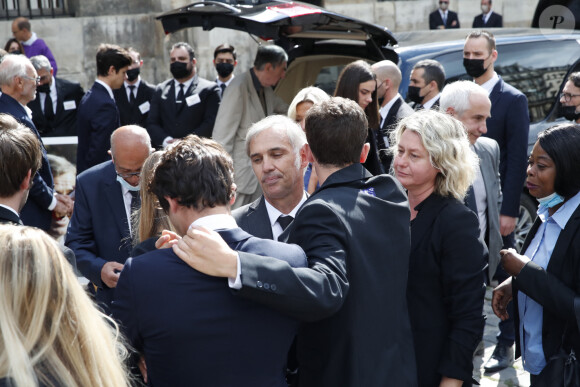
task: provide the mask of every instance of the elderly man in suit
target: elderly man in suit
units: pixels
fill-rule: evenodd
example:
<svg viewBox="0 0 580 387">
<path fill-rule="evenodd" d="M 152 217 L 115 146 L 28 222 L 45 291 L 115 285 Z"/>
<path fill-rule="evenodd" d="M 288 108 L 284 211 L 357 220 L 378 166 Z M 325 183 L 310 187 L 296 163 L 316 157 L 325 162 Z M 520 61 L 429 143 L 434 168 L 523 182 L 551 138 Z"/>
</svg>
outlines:
<svg viewBox="0 0 580 387">
<path fill-rule="evenodd" d="M 38 76 L 36 71 L 28 58 L 21 55 L 9 55 L 3 58 L 0 68 L 0 84 L 2 91 L 0 98 L 0 112 L 9 114 L 32 131 L 38 139 L 43 155 L 41 168 L 34 176 L 33 183 L 28 200 L 22 209 L 20 216 L 24 224 L 48 230 L 50 226 L 53 212 L 58 216 L 69 214 L 72 210 L 73 202 L 68 196 L 58 194 L 54 190 L 54 181 L 43 143 L 26 107 L 29 102 L 35 99 Z"/>
<path fill-rule="evenodd" d="M 66 236 L 66 245 L 76 253 L 78 270 L 96 286 L 96 300 L 106 309 L 112 300 L 120 272 L 131 251 L 131 212 L 139 207 L 140 171 L 145 160 L 152 150 L 149 136 L 146 130 L 137 126 L 126 126 L 115 130 L 111 136 L 110 160 L 93 167 L 78 175 L 76 186 L 76 192 L 74 210 Z"/>
<path fill-rule="evenodd" d="M 120 124 L 124 126 L 133 124 L 145 127 L 150 108 L 150 102 L 152 98 L 155 87 L 141 78 L 140 71 L 143 64 L 140 53 L 130 46 L 127 50 L 133 62 L 126 72 L 126 78 L 122 87 L 113 91 L 114 96 L 120 116 Z"/>
<path fill-rule="evenodd" d="M 211 277 L 190 268 L 170 249 L 160 249 L 127 261 L 119 279 L 113 309 L 114 315 L 122 324 L 132 345 L 143 354 L 146 362 L 147 378 L 152 385 L 180 386 L 189 385 L 193 381 L 200 386 L 286 386 L 284 376 L 280 371 L 285 367 L 286 355 L 297 328 L 297 321 L 276 311 L 236 296 L 230 292 L 224 279 Z M 297 246 L 256 238 L 238 228 L 228 209 L 235 197 L 232 159 L 219 144 L 212 140 L 190 135 L 166 150 L 156 168 L 150 186 L 179 235 L 184 235 L 192 224 L 218 230 L 231 249 L 265 255 L 279 254 L 280 258 L 298 268 L 306 265 L 305 253 Z"/>
<path fill-rule="evenodd" d="M 439 0 L 439 9 L 436 10 L 429 14 L 429 27 L 431 30 L 435 29 L 439 29 L 460 28 L 460 26 L 457 13 L 452 11 L 448 10 L 449 4 L 449 0 Z"/>
<path fill-rule="evenodd" d="M 475 17 L 472 24 L 472 28 L 499 28 L 503 27 L 503 19 L 501 15 L 492 11 L 492 0 L 481 0 L 481 6 L 482 14 Z"/>
<path fill-rule="evenodd" d="M 273 87 L 284 77 L 288 58 L 286 52 L 280 47 L 272 45 L 259 47 L 256 56 L 253 68 L 234 79 L 225 91 L 215 124 L 213 138 L 222 145 L 233 156 L 237 190 L 237 197 L 233 209 L 252 202 L 259 198 L 261 194 L 260 186 L 246 155 L 246 136 L 251 125 L 272 114 L 285 114 L 288 107 L 281 99 L 274 94 Z"/>
<path fill-rule="evenodd" d="M 488 31 L 474 31 L 467 36 L 464 47 L 464 66 L 468 75 L 474 78 L 475 83 L 482 86 L 488 93 L 492 105 L 491 112 L 491 117 L 487 119 L 487 132 L 485 136 L 496 140 L 500 148 L 500 171 L 503 199 L 500 211 L 500 231 L 503 237 L 503 248 L 515 247 L 515 238 L 513 233 L 519 213 L 520 196 L 526 175 L 527 159 L 527 149 L 529 129 L 529 116 L 527 99 L 524 94 L 505 82 L 494 70 L 494 64 L 498 56 L 496 49 L 494 36 Z M 487 372 L 495 372 L 510 366 L 513 362 L 513 352 L 512 348 L 515 338 L 513 319 L 499 322 L 500 330 L 498 337 L 498 344 L 493 354 L 484 367 Z M 502 283 L 509 276 L 498 266 L 495 277 Z"/>
<path fill-rule="evenodd" d="M 308 268 L 294 268 L 278 259 L 231 251 L 217 234 L 197 227 L 190 228 L 187 234 L 173 246 L 174 251 L 191 266 L 207 274 L 219 277 L 228 277 L 230 286 L 238 289 L 237 295 L 269 306 L 304 321 L 298 333 L 297 350 L 299 363 L 298 386 L 415 386 L 417 382 L 412 337 L 406 302 L 407 271 L 410 243 L 408 202 L 401 188 L 390 175 L 372 176 L 362 165 L 370 149 L 366 142 L 368 125 L 364 111 L 354 101 L 337 97 L 313 106 L 306 117 L 307 155 L 317 172 L 321 186 L 304 204 L 287 230 L 288 242 L 300 244 L 308 258 Z"/>
<path fill-rule="evenodd" d="M 399 120 L 410 115 L 415 111 L 406 103 L 398 92 L 402 77 L 401 71 L 396 64 L 389 60 L 385 60 L 373 64 L 371 67 L 376 76 L 377 84 L 377 98 L 382 101 L 379 112 L 381 120 L 380 123 L 380 129 L 377 133 L 377 141 L 380 159 L 385 172 L 389 172 L 392 160 L 392 155 L 387 152 L 389 145 L 389 136 Z"/>
<path fill-rule="evenodd" d="M 119 46 L 107 44 L 101 44 L 96 54 L 97 74 L 97 80 L 83 98 L 80 105 L 77 118 L 78 126 L 77 173 L 80 173 L 89 168 L 107 160 L 111 134 L 120 126 L 120 116 L 114 98 L 113 90 L 122 87 L 125 78 L 125 74 L 132 62 L 131 58 L 127 52 Z"/>
<path fill-rule="evenodd" d="M 173 77 L 158 85 L 151 101 L 151 107 L 147 123 L 147 127 L 155 147 L 165 147 L 176 139 L 192 134 L 207 137 L 211 137 L 220 102 L 220 90 L 216 83 L 209 81 L 198 76 L 196 72 L 196 60 L 193 48 L 185 42 L 180 42 L 173 45 L 170 52 L 170 70 Z"/>
<path fill-rule="evenodd" d="M 77 113 L 80 102 L 84 95 L 84 92 L 80 84 L 55 77 L 49 60 L 43 54 L 30 58 L 31 62 L 36 70 L 40 79 L 39 85 L 37 87 L 37 98 L 27 104 L 31 110 L 33 122 L 42 136 L 76 136 L 77 132 Z"/>
</svg>

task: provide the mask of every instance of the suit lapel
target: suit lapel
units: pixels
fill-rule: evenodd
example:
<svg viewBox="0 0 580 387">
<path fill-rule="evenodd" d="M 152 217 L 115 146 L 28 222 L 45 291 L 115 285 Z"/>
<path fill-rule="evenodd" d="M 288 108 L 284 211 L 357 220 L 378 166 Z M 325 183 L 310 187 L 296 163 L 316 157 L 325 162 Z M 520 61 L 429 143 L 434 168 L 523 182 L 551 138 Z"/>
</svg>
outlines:
<svg viewBox="0 0 580 387">
<path fill-rule="evenodd" d="M 250 204 L 249 210 L 246 216 L 247 218 L 247 228 L 249 233 L 257 237 L 268 239 L 273 239 L 273 235 L 267 210 L 264 195 L 260 199 Z"/>
<path fill-rule="evenodd" d="M 411 238 L 411 249 L 412 253 L 418 246 L 424 245 L 421 241 L 423 236 L 429 235 L 428 229 L 429 230 L 437 218 L 437 216 L 446 205 L 446 202 L 443 197 L 432 193 L 422 204 L 420 211 L 413 221 L 411 229 L 412 231 L 412 236 L 416 236 Z M 421 236 L 418 239 L 417 236 Z"/>
<path fill-rule="evenodd" d="M 484 182 L 493 182 L 496 178 L 493 170 L 488 167 L 492 165 L 492 160 L 489 158 L 489 154 L 483 150 L 477 141 L 474 145 L 475 152 L 480 160 L 480 166 L 479 166 L 482 176 Z M 493 192 L 492 191 L 493 184 L 484 184 L 486 194 L 486 198 L 488 202 L 498 194 Z"/>
<path fill-rule="evenodd" d="M 392 126 L 396 121 L 397 113 L 403 101 L 399 96 L 396 101 L 394 103 L 389 110 L 389 111 L 381 129 L 385 130 Z"/>
<path fill-rule="evenodd" d="M 260 117 L 265 117 L 260 99 L 257 92 L 255 86 L 254 88 L 252 76 L 249 72 L 248 74 L 247 81 L 246 80 L 247 94 L 249 95 L 250 101 L 250 105 L 258 112 L 259 112 Z"/>
<path fill-rule="evenodd" d="M 572 238 L 576 235 L 577 230 L 580 225 L 580 205 L 574 212 L 564 228 L 561 232 L 558 238 L 547 267 L 547 271 L 558 274 L 561 273 L 567 258 L 566 254 L 568 248 L 572 242 Z"/>
<path fill-rule="evenodd" d="M 111 206 L 112 213 L 117 215 L 114 217 L 121 234 L 124 239 L 130 237 L 128 223 L 124 201 L 121 188 L 119 184 L 114 180 L 113 180 L 106 184 L 104 188 L 105 195 L 110 206 Z"/>
<path fill-rule="evenodd" d="M 500 76 L 498 81 L 492 90 L 489 97 L 492 105 L 492 108 L 497 103 L 503 89 L 503 80 Z"/>
<path fill-rule="evenodd" d="M 57 78 L 52 78 L 54 79 L 57 95 L 57 101 L 52 102 L 57 104 L 57 107 L 55 117 L 55 121 L 58 119 L 63 112 L 64 107 L 63 103 L 64 103 L 63 97 L 64 99 L 64 92 L 63 87 L 61 82 L 59 82 Z"/>
</svg>

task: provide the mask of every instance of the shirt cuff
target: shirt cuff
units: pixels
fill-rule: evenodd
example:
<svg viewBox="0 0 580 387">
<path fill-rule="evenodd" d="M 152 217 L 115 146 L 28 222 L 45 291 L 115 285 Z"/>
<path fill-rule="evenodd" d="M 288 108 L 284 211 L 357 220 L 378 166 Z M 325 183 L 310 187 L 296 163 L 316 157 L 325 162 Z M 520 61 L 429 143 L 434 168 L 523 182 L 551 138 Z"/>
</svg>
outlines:
<svg viewBox="0 0 580 387">
<path fill-rule="evenodd" d="M 230 288 L 238 290 L 242 288 L 241 275 L 241 264 L 239 254 L 235 254 L 237 255 L 237 271 L 236 278 L 228 278 L 228 285 Z"/>
<path fill-rule="evenodd" d="M 169 145 L 171 140 L 173 140 L 173 137 L 169 136 L 167 136 L 163 141 L 162 145 L 164 148 L 168 146 Z"/>
<path fill-rule="evenodd" d="M 56 196 L 53 196 L 52 201 L 48 208 L 49 211 L 53 211 L 57 204 L 57 201 Z"/>
</svg>

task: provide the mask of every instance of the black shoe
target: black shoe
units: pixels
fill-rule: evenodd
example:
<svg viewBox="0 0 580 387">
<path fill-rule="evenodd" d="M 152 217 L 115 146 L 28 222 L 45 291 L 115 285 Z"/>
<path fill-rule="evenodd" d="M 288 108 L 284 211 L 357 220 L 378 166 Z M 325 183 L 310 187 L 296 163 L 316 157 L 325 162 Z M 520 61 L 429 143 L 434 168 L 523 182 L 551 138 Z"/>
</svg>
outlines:
<svg viewBox="0 0 580 387">
<path fill-rule="evenodd" d="M 514 361 L 514 356 L 512 346 L 508 346 L 501 344 L 497 344 L 495 349 L 489 360 L 485 363 L 484 370 L 487 372 L 494 373 L 502 370 L 512 365 Z"/>
</svg>

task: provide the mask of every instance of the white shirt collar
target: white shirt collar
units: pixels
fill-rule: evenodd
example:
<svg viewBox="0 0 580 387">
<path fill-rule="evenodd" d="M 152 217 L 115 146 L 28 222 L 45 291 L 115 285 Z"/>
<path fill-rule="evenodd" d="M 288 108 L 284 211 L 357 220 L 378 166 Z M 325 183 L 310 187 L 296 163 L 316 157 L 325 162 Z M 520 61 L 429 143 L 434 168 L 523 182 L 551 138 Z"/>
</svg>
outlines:
<svg viewBox="0 0 580 387">
<path fill-rule="evenodd" d="M 216 83 L 219 85 L 217 86 L 221 86 L 221 84 L 225 84 L 227 88 L 229 85 L 233 79 L 234 79 L 235 75 L 231 75 L 233 76 L 228 80 L 229 81 L 223 82 L 218 78 L 220 77 L 216 77 Z"/>
<path fill-rule="evenodd" d="M 124 81 L 124 87 L 128 89 L 130 85 L 131 86 L 135 86 L 135 89 L 138 89 L 140 84 L 141 80 L 140 76 L 138 76 L 137 81 L 133 84 L 132 85 L 130 84 L 126 81 Z"/>
<path fill-rule="evenodd" d="M 396 100 L 400 97 L 401 97 L 399 93 L 397 93 L 397 95 L 387 102 L 387 104 L 380 108 L 379 112 L 381 116 L 381 121 L 383 121 L 386 117 L 391 108 L 394 104 Z"/>
<path fill-rule="evenodd" d="M 23 45 L 30 46 L 38 39 L 37 36 L 38 35 L 34 32 L 33 32 L 30 38 L 26 41 L 21 42 Z"/>
<path fill-rule="evenodd" d="M 98 83 L 105 87 L 105 88 L 109 94 L 112 100 L 113 99 L 114 101 L 114 95 L 112 90 L 110 86 L 104 82 L 98 79 L 94 81 L 96 82 L 94 83 Z"/>
<path fill-rule="evenodd" d="M 495 71 L 491 79 L 487 81 L 483 84 L 481 86 L 490 94 L 493 89 L 499 80 L 499 77 Z"/>
<path fill-rule="evenodd" d="M 235 220 L 231 215 L 227 214 L 216 214 L 202 217 L 193 222 L 192 225 L 198 226 L 202 226 L 211 230 L 230 229 L 239 228 Z"/>
<path fill-rule="evenodd" d="M 423 104 L 423 106 L 425 110 L 429 110 L 440 97 L 441 95 L 441 93 L 438 93 L 438 94 Z"/>
<path fill-rule="evenodd" d="M 304 192 L 302 198 L 298 204 L 290 213 L 286 214 L 284 214 L 273 206 L 265 199 L 264 198 L 271 226 L 275 226 L 274 225 L 277 221 L 280 215 L 288 215 L 294 217 L 302 205 L 306 200 L 307 199 L 306 192 Z"/>
</svg>

